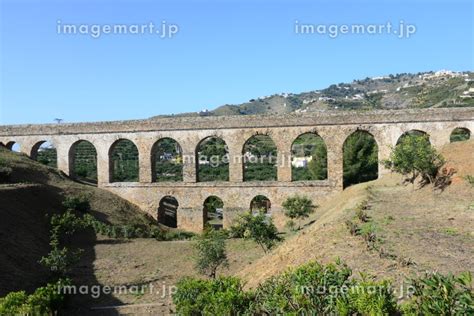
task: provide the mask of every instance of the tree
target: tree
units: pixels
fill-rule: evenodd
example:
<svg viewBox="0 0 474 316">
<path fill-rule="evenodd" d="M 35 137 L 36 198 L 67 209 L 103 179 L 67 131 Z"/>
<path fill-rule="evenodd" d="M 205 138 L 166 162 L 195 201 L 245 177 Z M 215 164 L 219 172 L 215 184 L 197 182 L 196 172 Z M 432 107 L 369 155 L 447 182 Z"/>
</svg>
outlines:
<svg viewBox="0 0 474 316">
<path fill-rule="evenodd" d="M 208 227 L 197 239 L 195 246 L 198 252 L 196 266 L 200 273 L 214 279 L 216 276 L 217 269 L 221 266 L 228 266 L 228 261 L 226 251 L 226 244 L 225 246 L 226 235 L 222 231 L 218 231 Z"/>
<path fill-rule="evenodd" d="M 322 180 L 327 179 L 327 150 L 324 142 L 318 142 L 312 154 L 312 160 L 308 164 L 308 168 L 314 180 Z"/>
<path fill-rule="evenodd" d="M 285 210 L 285 215 L 291 219 L 298 219 L 300 220 L 309 216 L 309 214 L 313 213 L 316 207 L 308 197 L 302 196 L 294 195 L 296 196 L 288 197 L 282 205 Z M 297 228 L 300 229 L 300 226 Z"/>
<path fill-rule="evenodd" d="M 385 166 L 393 171 L 401 174 L 405 176 L 411 175 L 407 180 L 412 184 L 418 176 L 421 176 L 424 183 L 433 183 L 437 175 L 440 168 L 444 165 L 445 161 L 442 155 L 437 152 L 435 148 L 431 145 L 427 136 L 412 136 L 404 137 L 397 146 L 393 149 L 389 160 L 384 162 Z"/>
<path fill-rule="evenodd" d="M 368 133 L 363 131 L 357 131 L 348 137 L 344 144 L 343 157 L 343 167 L 344 173 L 343 177 L 344 187 L 355 184 L 377 179 L 378 173 L 378 148 L 374 137 Z"/>
<path fill-rule="evenodd" d="M 237 221 L 237 224 L 232 227 L 231 230 L 242 238 L 254 240 L 257 244 L 261 246 L 265 253 L 270 249 L 274 247 L 278 241 L 281 241 L 281 237 L 278 235 L 278 231 L 276 227 L 272 222 L 271 218 L 267 217 L 263 211 L 260 211 L 256 214 L 252 214 L 252 212 L 248 212 L 240 216 Z"/>
</svg>

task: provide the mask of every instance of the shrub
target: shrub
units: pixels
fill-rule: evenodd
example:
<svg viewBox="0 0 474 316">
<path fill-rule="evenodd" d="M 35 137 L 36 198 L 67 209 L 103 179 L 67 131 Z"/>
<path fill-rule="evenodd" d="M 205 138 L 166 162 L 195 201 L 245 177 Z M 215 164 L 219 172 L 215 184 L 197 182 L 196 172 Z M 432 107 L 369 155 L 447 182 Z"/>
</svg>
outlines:
<svg viewBox="0 0 474 316">
<path fill-rule="evenodd" d="M 77 195 L 75 196 L 67 196 L 63 203 L 62 203 L 64 207 L 68 210 L 76 211 L 84 213 L 88 212 L 92 209 L 91 208 L 88 196 L 82 195 Z"/>
<path fill-rule="evenodd" d="M 355 210 L 357 218 L 362 222 L 364 223 L 369 221 L 370 219 L 366 211 L 367 210 L 369 209 L 369 205 L 367 200 L 365 200 L 363 201 L 357 205 L 356 210 Z"/>
<path fill-rule="evenodd" d="M 413 288 L 413 294 L 410 300 L 401 307 L 405 315 L 474 315 L 474 297 L 472 285 L 472 275 L 468 272 L 457 276 L 449 275 L 445 276 L 438 273 L 428 274 L 423 278 L 410 281 Z"/>
<path fill-rule="evenodd" d="M 378 282 L 371 280 L 367 280 L 367 276 L 363 276 L 361 281 L 360 279 L 348 289 L 346 296 L 340 296 L 337 300 L 337 311 L 339 315 L 397 315 L 397 306 L 395 297 L 393 294 L 393 290 L 389 281 L 385 280 Z"/>
<path fill-rule="evenodd" d="M 296 224 L 293 220 L 290 220 L 286 222 L 285 227 L 286 227 L 291 231 L 297 231 Z"/>
<path fill-rule="evenodd" d="M 160 241 L 179 240 L 190 239 L 195 235 L 194 233 L 177 230 L 166 231 L 156 226 L 132 225 L 109 225 L 98 220 L 93 216 L 89 214 L 85 214 L 82 218 L 85 227 L 90 227 L 94 229 L 95 233 L 107 236 L 111 238 L 154 238 Z"/>
<path fill-rule="evenodd" d="M 203 280 L 191 278 L 184 278 L 177 282 L 177 290 L 173 297 L 173 301 L 176 306 L 176 313 L 184 316 L 189 315 L 240 315 L 246 313 L 249 309 L 253 297 L 251 293 L 247 293 L 242 290 L 242 285 L 239 279 L 232 277 L 225 277 L 211 280 Z"/>
<path fill-rule="evenodd" d="M 39 263 L 45 266 L 54 274 L 61 277 L 66 275 L 69 271 L 70 266 L 78 262 L 83 251 L 81 248 L 71 252 L 67 247 L 60 247 L 61 241 L 62 238 L 67 237 L 68 242 L 70 237 L 78 229 L 85 227 L 84 221 L 76 216 L 71 211 L 67 211 L 62 215 L 54 214 L 51 218 L 50 222 L 52 227 L 50 231 L 50 245 L 52 249 L 47 256 L 43 256 L 40 260 Z"/>
<path fill-rule="evenodd" d="M 466 175 L 468 176 L 465 176 L 465 180 L 472 186 L 474 187 L 474 176 L 470 175 Z"/>
<path fill-rule="evenodd" d="M 46 267 L 55 275 L 62 277 L 68 273 L 71 266 L 76 263 L 80 260 L 80 256 L 83 252 L 82 248 L 74 251 L 70 251 L 67 247 L 60 248 L 59 245 L 53 245 L 52 249 L 47 256 L 43 256 L 39 261 L 42 265 Z"/>
<path fill-rule="evenodd" d="M 83 220 L 75 215 L 69 210 L 64 213 L 59 215 L 57 214 L 52 215 L 50 221 L 52 227 L 50 233 L 51 231 L 51 239 L 59 240 L 60 236 L 63 235 L 70 236 L 74 234 L 78 230 L 85 227 L 85 224 Z"/>
<path fill-rule="evenodd" d="M 226 235 L 220 231 L 208 228 L 196 239 L 195 247 L 197 251 L 196 266 L 200 273 L 215 279 L 217 270 L 221 266 L 227 266 L 228 264 L 225 241 L 226 239 Z"/>
<path fill-rule="evenodd" d="M 24 291 L 19 291 L 17 292 L 11 292 L 6 296 L 0 299 L 0 315 L 13 315 L 25 312 L 28 296 Z"/>
<path fill-rule="evenodd" d="M 399 144 L 393 149 L 389 160 L 384 162 L 385 166 L 390 169 L 405 176 L 411 175 L 407 180 L 413 184 L 417 177 L 421 175 L 423 183 L 433 183 L 437 175 L 440 168 L 444 165 L 445 161 L 441 154 L 438 153 L 435 148 L 431 145 L 427 136 L 410 136 L 406 137 L 403 137 Z"/>
<path fill-rule="evenodd" d="M 360 228 L 357 224 L 350 220 L 347 220 L 345 223 L 349 231 L 352 236 L 360 235 Z"/>
<path fill-rule="evenodd" d="M 237 219 L 237 223 L 235 228 L 231 228 L 231 232 L 243 232 L 243 238 L 250 239 L 254 240 L 257 244 L 261 246 L 264 251 L 265 252 L 274 247 L 281 238 L 278 234 L 278 230 L 277 229 L 270 218 L 265 215 L 261 210 L 258 214 L 252 214 L 250 211 L 242 215 Z"/>
<path fill-rule="evenodd" d="M 261 284 L 257 289 L 255 293 L 255 301 L 254 313 L 259 314 L 273 315 L 280 314 L 306 314 L 310 315 L 331 314 L 335 314 L 337 299 L 343 293 L 342 288 L 350 286 L 352 282 L 349 279 L 352 273 L 348 267 L 340 262 L 324 266 L 316 262 L 311 262 L 297 268 L 271 278 Z"/>
<path fill-rule="evenodd" d="M 165 241 L 178 240 L 184 240 L 192 238 L 196 235 L 195 234 L 191 232 L 189 232 L 178 230 L 172 230 L 164 232 L 163 239 L 161 239 Z"/>
<path fill-rule="evenodd" d="M 302 196 L 295 195 L 286 199 L 282 205 L 285 210 L 285 215 L 291 219 L 299 219 L 308 218 L 309 214 L 313 213 L 316 206 L 314 206 L 312 202 L 309 198 Z"/>
<path fill-rule="evenodd" d="M 51 283 L 39 288 L 31 295 L 27 295 L 24 291 L 12 292 L 3 298 L 0 298 L 0 315 L 55 315 L 65 301 L 65 295 L 59 289 L 70 284 L 69 279 L 61 279 L 55 283 Z"/>
<path fill-rule="evenodd" d="M 242 220 L 240 217 L 233 225 L 229 227 L 228 233 L 228 237 L 231 238 L 244 238 L 245 230 L 245 226 L 240 223 Z"/>
</svg>

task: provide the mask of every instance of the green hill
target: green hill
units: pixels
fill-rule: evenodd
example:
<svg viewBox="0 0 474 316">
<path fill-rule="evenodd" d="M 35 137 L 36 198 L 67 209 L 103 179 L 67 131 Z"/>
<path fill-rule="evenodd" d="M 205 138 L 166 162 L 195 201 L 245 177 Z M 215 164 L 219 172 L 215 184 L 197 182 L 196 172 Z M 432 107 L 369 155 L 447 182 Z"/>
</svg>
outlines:
<svg viewBox="0 0 474 316">
<path fill-rule="evenodd" d="M 394 109 L 440 107 L 466 107 L 474 106 L 474 91 L 469 92 L 470 88 L 474 88 L 474 75 L 473 71 L 458 72 L 444 71 L 432 72 L 405 73 L 355 80 L 349 83 L 343 83 L 335 84 L 323 89 L 299 93 L 279 93 L 271 95 L 252 98 L 247 102 L 240 104 L 227 104 L 220 106 L 213 110 L 196 113 L 184 113 L 175 115 L 182 116 L 210 116 L 288 113 L 293 112 L 307 112 L 337 109 L 341 110 L 362 109 Z"/>
</svg>

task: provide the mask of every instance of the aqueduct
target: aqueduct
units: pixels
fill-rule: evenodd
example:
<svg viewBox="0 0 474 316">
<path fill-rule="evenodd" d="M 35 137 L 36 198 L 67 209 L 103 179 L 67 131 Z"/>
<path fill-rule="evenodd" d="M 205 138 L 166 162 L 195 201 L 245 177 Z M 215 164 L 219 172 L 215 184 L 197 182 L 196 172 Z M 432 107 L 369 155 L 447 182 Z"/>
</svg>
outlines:
<svg viewBox="0 0 474 316">
<path fill-rule="evenodd" d="M 196 117 L 174 116 L 142 120 L 107 122 L 0 126 L 0 142 L 9 148 L 15 143 L 20 145 L 20 151 L 33 158 L 38 144 L 47 141 L 55 145 L 57 152 L 57 167 L 67 175 L 73 176 L 72 170 L 74 146 L 78 141 L 89 141 L 95 148 L 97 159 L 97 178 L 98 186 L 119 195 L 137 205 L 154 217 L 158 217 L 158 209 L 163 197 L 170 196 L 177 201 L 177 227 L 197 232 L 203 228 L 203 202 L 210 196 L 216 196 L 223 200 L 224 226 L 228 226 L 238 213 L 249 208 L 252 198 L 258 195 L 266 196 L 271 202 L 271 212 L 278 226 L 283 223 L 281 205 L 288 195 L 297 194 L 309 196 L 317 204 L 331 194 L 343 189 L 343 145 L 348 136 L 360 130 L 370 133 L 377 141 L 379 162 L 388 157 L 392 146 L 396 145 L 399 137 L 409 130 L 419 130 L 427 133 L 432 144 L 438 148 L 448 143 L 453 130 L 459 127 L 474 132 L 474 108 L 455 108 L 449 109 L 355 111 L 335 111 L 256 116 L 216 116 Z M 153 182 L 152 148 L 159 139 L 168 138 L 175 140 L 181 148 L 183 157 L 196 157 L 196 150 L 201 141 L 211 136 L 220 137 L 228 145 L 229 165 L 228 181 L 197 182 L 197 162 L 192 159 L 183 159 L 182 182 Z M 315 133 L 323 139 L 327 148 L 327 180 L 292 181 L 291 156 L 291 145 L 298 136 L 309 132 Z M 248 138 L 258 134 L 269 135 L 277 147 L 277 181 L 243 181 L 242 149 Z M 116 141 L 124 138 L 134 143 L 138 149 L 139 175 L 137 182 L 112 182 L 111 149 Z M 379 175 L 388 172 L 379 164 Z"/>
</svg>

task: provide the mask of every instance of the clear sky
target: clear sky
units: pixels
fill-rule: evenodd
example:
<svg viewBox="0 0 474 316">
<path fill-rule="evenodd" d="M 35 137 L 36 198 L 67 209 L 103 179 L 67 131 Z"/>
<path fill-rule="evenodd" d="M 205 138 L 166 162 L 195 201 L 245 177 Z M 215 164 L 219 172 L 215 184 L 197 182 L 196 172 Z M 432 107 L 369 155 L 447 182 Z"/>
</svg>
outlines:
<svg viewBox="0 0 474 316">
<path fill-rule="evenodd" d="M 460 71 L 474 69 L 473 30 L 473 0 L 384 0 L 367 1 L 313 0 L 225 0 L 217 1 L 191 0 L 187 1 L 133 0 L 0 0 L 0 54 L 0 124 L 35 123 L 50 123 L 55 118 L 62 118 L 66 122 L 135 119 L 158 115 L 212 109 L 223 104 L 237 104 L 256 97 L 283 92 L 301 92 L 323 88 L 331 84 L 384 74 L 448 69 Z M 416 26 L 416 32 L 408 38 L 389 34 L 341 34 L 333 39 L 327 34 L 303 34 L 295 32 L 295 26 L 303 24 L 321 25 L 384 24 L 390 21 L 397 30 L 401 21 Z M 178 26 L 179 32 L 170 38 L 162 38 L 156 34 L 102 34 L 98 39 L 88 34 L 58 34 L 58 25 L 70 24 L 81 25 L 147 24 L 153 22 L 158 28 L 164 22 L 168 28 Z"/>
</svg>

